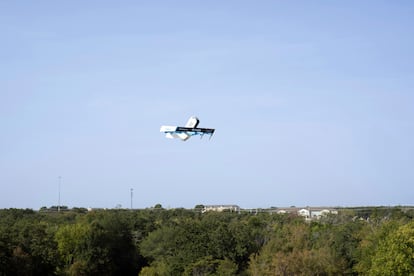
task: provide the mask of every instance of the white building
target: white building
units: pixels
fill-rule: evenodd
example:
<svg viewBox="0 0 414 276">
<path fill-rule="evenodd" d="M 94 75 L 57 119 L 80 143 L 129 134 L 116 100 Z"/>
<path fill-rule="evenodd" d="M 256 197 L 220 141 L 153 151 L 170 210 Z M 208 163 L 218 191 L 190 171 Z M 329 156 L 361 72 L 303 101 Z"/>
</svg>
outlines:
<svg viewBox="0 0 414 276">
<path fill-rule="evenodd" d="M 310 219 L 310 215 L 311 213 L 309 209 L 300 209 L 298 212 L 297 211 L 298 215 L 302 216 L 308 219 L 309 217 Z"/>
<path fill-rule="evenodd" d="M 240 211 L 240 207 L 237 205 L 205 205 L 202 211 L 203 213 L 209 211 L 214 211 L 218 212 L 227 211 L 234 212 L 238 212 Z"/>
</svg>

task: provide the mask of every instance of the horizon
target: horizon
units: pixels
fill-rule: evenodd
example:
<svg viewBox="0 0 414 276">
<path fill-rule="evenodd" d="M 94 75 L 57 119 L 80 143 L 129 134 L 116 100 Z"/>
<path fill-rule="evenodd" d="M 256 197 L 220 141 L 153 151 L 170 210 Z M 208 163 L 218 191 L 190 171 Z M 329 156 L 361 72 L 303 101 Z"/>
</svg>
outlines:
<svg viewBox="0 0 414 276">
<path fill-rule="evenodd" d="M 129 210 L 133 211 L 157 209 L 162 210 L 174 210 L 178 209 L 191 210 L 196 210 L 199 205 L 204 207 L 219 206 L 234 206 L 239 208 L 244 211 L 263 210 L 303 209 L 315 209 L 317 210 L 326 208 L 339 210 L 344 209 L 360 210 L 373 208 L 376 209 L 392 209 L 396 208 L 409 209 L 414 208 L 414 205 L 400 205 L 386 206 L 382 205 L 370 206 L 277 206 L 261 207 L 245 208 L 236 204 L 216 204 L 212 205 L 206 204 L 198 204 L 193 207 L 189 208 L 183 207 L 157 206 L 158 204 L 153 205 L 155 206 L 149 206 L 141 208 L 133 208 L 120 206 L 110 207 L 94 207 L 90 206 L 86 207 L 78 206 L 69 206 L 63 205 L 59 206 L 55 205 L 49 206 L 44 206 L 37 208 L 0 208 L 0 210 L 5 210 L 10 209 L 40 211 L 44 210 L 51 211 L 56 210 L 56 212 L 70 211 L 76 209 L 85 209 L 89 211 L 104 210 Z M 58 207 L 61 209 L 58 211 Z"/>
</svg>

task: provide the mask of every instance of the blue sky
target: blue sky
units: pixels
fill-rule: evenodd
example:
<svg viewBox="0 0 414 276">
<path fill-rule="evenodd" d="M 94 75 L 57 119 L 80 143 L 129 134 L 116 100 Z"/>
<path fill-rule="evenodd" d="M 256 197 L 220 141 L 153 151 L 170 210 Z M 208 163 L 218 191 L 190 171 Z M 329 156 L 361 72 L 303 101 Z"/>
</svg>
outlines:
<svg viewBox="0 0 414 276">
<path fill-rule="evenodd" d="M 0 208 L 38 208 L 57 204 L 59 176 L 61 176 L 61 204 L 73 207 L 130 207 L 130 189 L 134 188 L 133 205 L 137 208 L 149 207 L 159 203 L 166 207 L 193 207 L 197 204 L 237 204 L 244 208 L 279 206 L 313 206 L 414 205 L 414 52 L 414 4 L 409 1 L 98 1 L 2 1 L 0 5 L 0 185 Z M 183 125 L 192 114 L 200 118 L 200 127 L 217 128 L 212 140 L 193 138 L 186 142 L 166 139 L 159 129 L 161 125 Z"/>
</svg>

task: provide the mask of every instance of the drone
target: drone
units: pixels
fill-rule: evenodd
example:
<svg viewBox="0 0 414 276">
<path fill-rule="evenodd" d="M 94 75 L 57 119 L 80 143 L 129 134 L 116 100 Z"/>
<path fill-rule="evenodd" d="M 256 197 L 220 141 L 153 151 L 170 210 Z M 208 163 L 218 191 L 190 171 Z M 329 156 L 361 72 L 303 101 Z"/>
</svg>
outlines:
<svg viewBox="0 0 414 276">
<path fill-rule="evenodd" d="M 210 140 L 211 138 L 214 133 L 215 129 L 207 128 L 198 128 L 199 120 L 197 117 L 193 116 L 191 117 L 190 117 L 185 126 L 186 127 L 172 126 L 161 126 L 160 131 L 166 134 L 166 137 L 171 139 L 178 138 L 184 141 L 188 140 L 191 136 L 199 135 L 202 137 L 201 138 L 206 134 L 210 136 Z"/>
</svg>

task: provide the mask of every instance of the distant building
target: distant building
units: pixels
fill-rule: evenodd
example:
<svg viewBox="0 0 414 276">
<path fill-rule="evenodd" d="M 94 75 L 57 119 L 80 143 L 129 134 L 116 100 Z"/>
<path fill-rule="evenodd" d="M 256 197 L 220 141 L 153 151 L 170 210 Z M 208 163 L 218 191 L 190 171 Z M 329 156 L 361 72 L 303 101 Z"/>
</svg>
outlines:
<svg viewBox="0 0 414 276">
<path fill-rule="evenodd" d="M 313 208 L 308 207 L 307 209 L 301 209 L 298 211 L 298 215 L 305 217 L 306 220 L 310 220 L 319 219 L 322 217 L 324 217 L 330 214 L 338 214 L 338 212 L 339 211 L 330 209 L 313 207 Z"/>
<path fill-rule="evenodd" d="M 204 207 L 202 211 L 204 214 L 204 212 L 213 211 L 220 212 L 227 211 L 234 212 L 238 212 L 240 211 L 240 207 L 237 205 L 204 205 Z"/>
<path fill-rule="evenodd" d="M 299 209 L 301 210 L 297 211 L 298 215 L 306 218 L 307 219 L 311 218 L 310 217 L 311 212 L 310 211 L 309 209 Z"/>
</svg>

